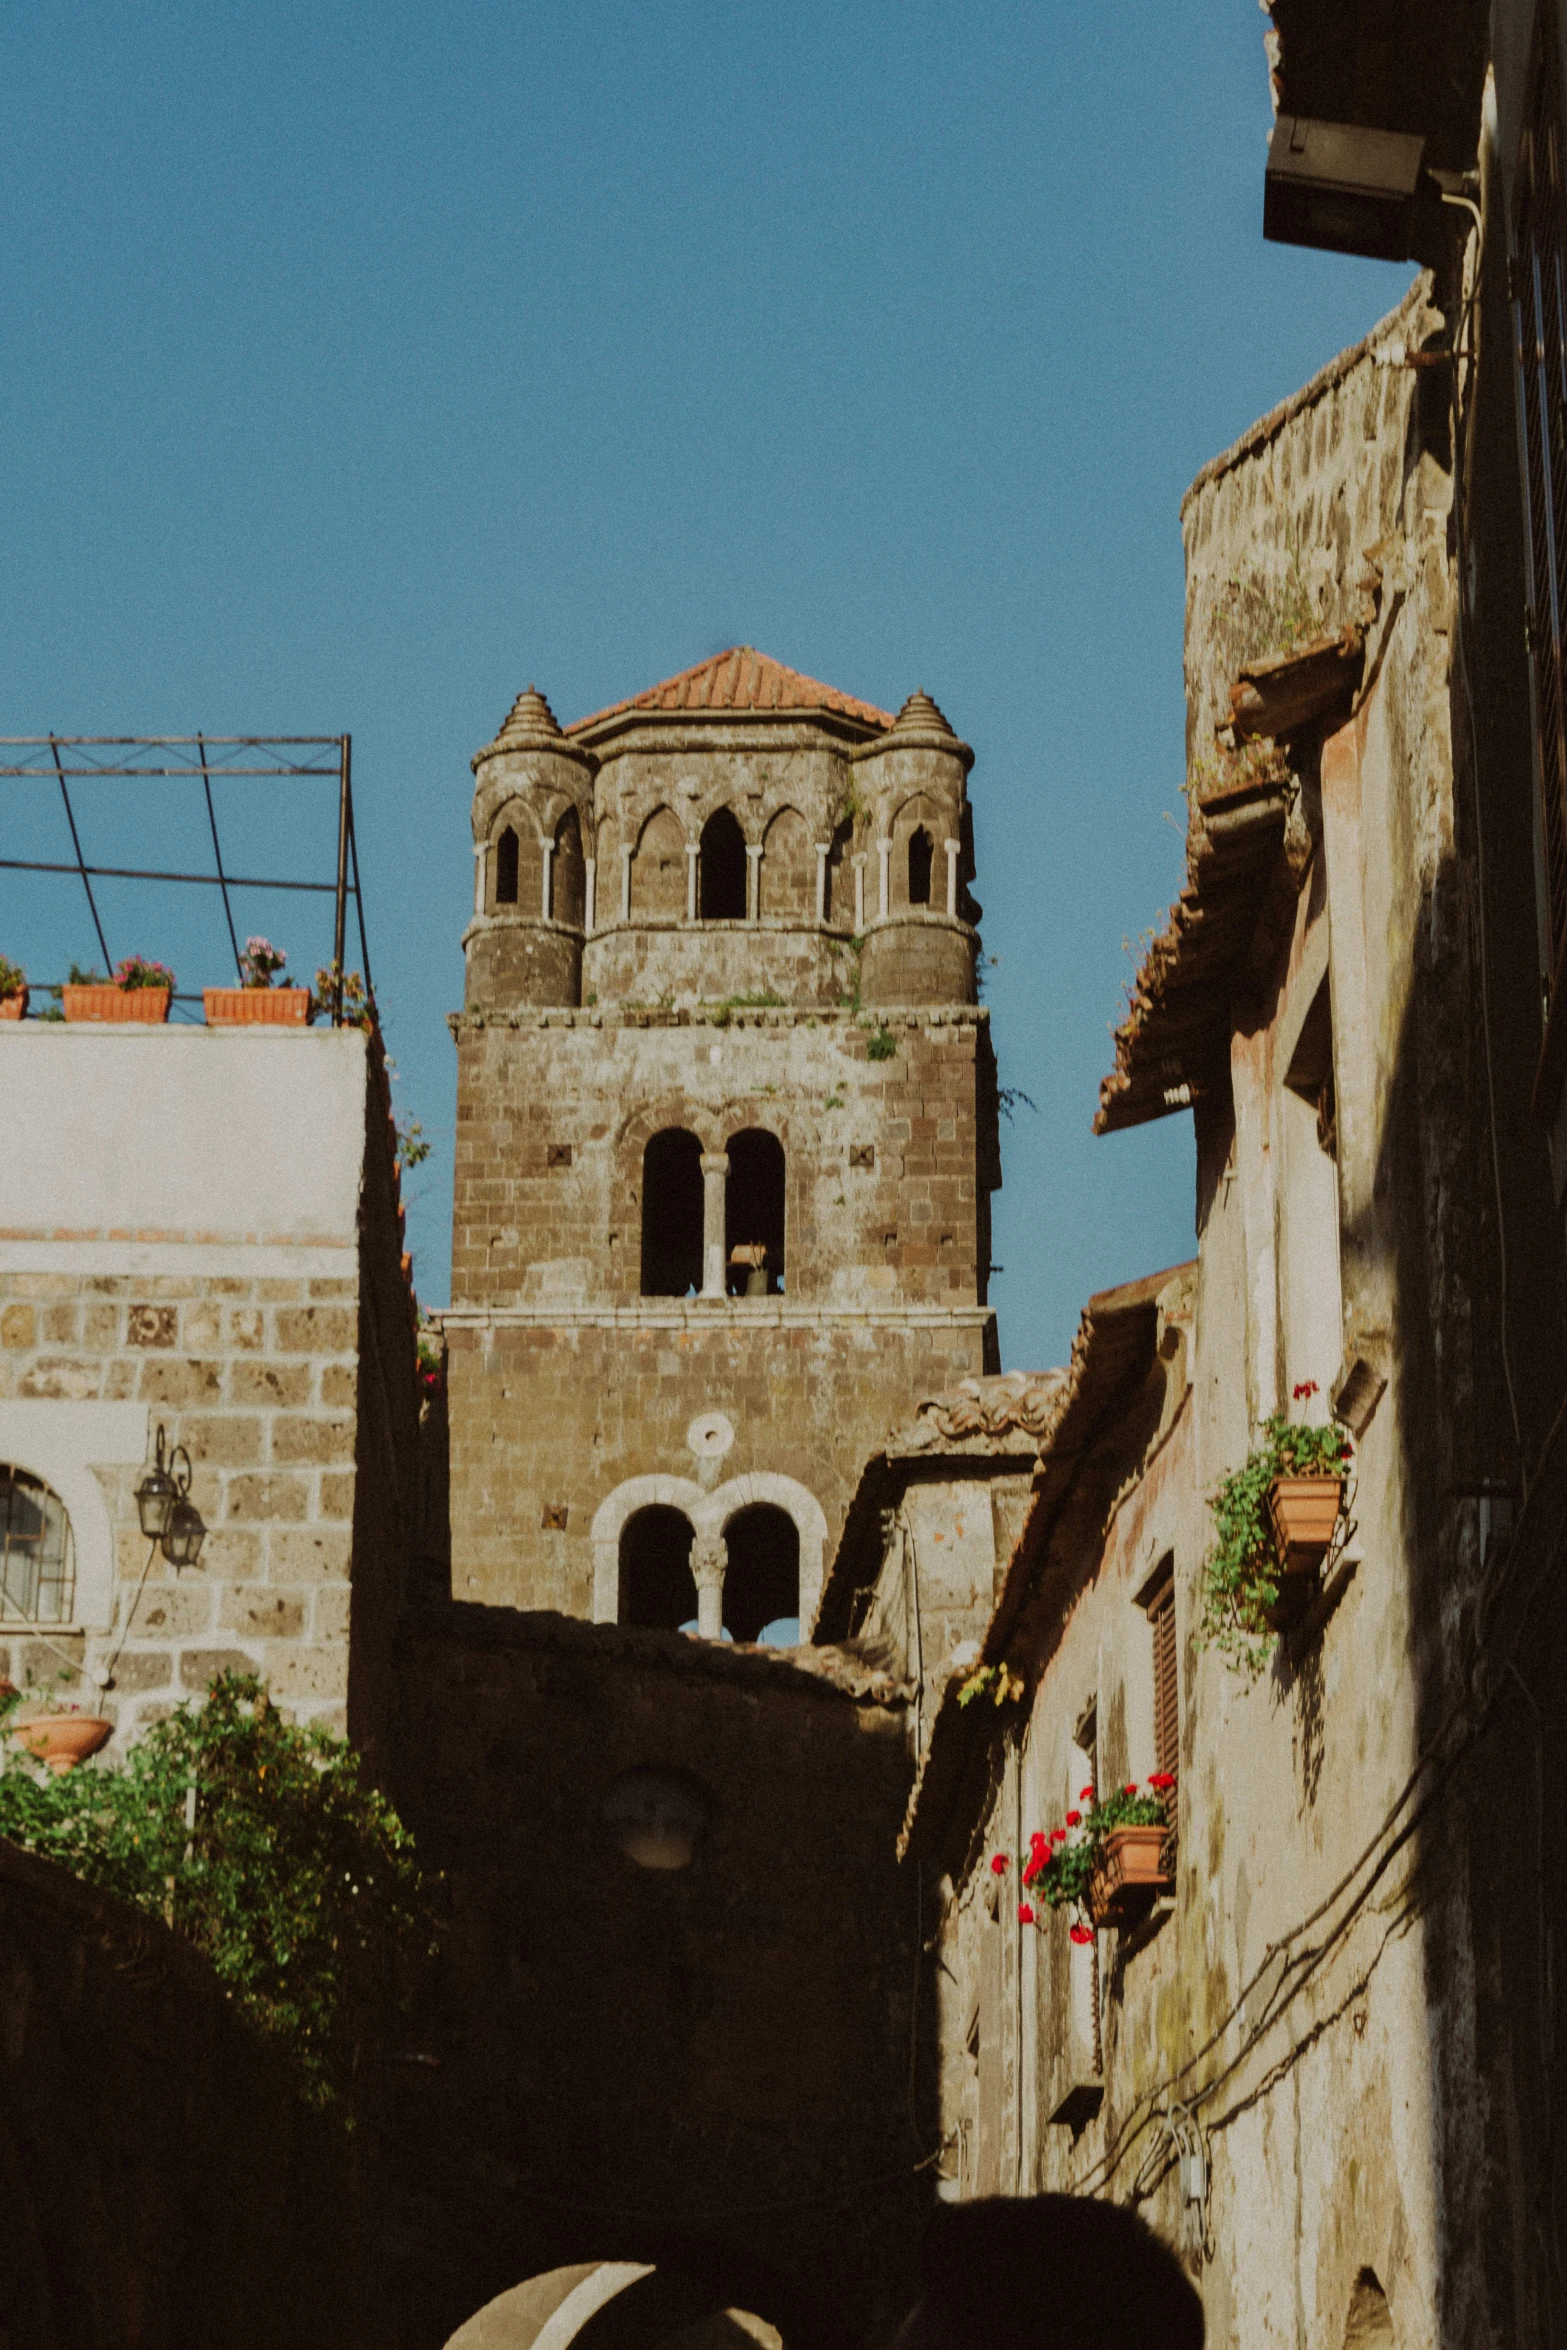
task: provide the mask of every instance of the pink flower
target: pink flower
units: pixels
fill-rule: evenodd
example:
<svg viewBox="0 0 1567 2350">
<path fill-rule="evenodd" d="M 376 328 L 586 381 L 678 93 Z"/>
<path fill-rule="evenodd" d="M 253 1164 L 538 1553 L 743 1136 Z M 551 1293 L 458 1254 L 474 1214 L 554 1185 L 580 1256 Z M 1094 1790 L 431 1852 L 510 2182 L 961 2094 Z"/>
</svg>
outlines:
<svg viewBox="0 0 1567 2350">
<path fill-rule="evenodd" d="M 1065 1816 L 1067 1828 L 1074 1828 L 1081 1824 L 1082 1814 L 1078 1809 L 1069 1809 Z"/>
<path fill-rule="evenodd" d="M 1077 1945 L 1085 1945 L 1091 1943 L 1094 1939 L 1092 1929 L 1080 1924 L 1074 1924 L 1070 1929 L 1070 1940 Z"/>
<path fill-rule="evenodd" d="M 1017 1913 L 1019 1922 L 1026 1925 L 1032 1925 L 1035 1921 L 1035 1911 L 1031 1903 L 1025 1901 L 1019 1904 Z"/>
<path fill-rule="evenodd" d="M 1008 1856 L 1002 1853 L 997 1853 L 992 1856 L 990 1865 L 992 1873 L 998 1877 L 1005 1874 L 1009 1865 Z"/>
</svg>

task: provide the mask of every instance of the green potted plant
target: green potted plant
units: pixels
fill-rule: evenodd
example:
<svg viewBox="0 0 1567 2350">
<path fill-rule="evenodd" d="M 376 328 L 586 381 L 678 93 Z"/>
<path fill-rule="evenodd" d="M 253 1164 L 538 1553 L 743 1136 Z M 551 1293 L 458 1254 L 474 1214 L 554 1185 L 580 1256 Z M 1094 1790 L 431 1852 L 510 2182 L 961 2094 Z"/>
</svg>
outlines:
<svg viewBox="0 0 1567 2350">
<path fill-rule="evenodd" d="M 1129 1925 L 1170 1882 L 1163 1851 L 1171 1829 L 1168 1800 L 1176 1782 L 1169 1773 L 1151 1774 L 1144 1793 L 1134 1781 L 1099 1799 L 1091 1787 L 1082 1790 L 1079 1807 L 1067 1811 L 1064 1825 L 1032 1835 L 1029 1858 L 1021 1873 L 1024 1895 L 1035 1894 L 1050 1907 L 1073 1907 L 1079 1915 L 1071 1930 L 1074 1941 L 1091 1940 L 1094 1927 Z M 1034 1902 L 1025 1897 L 1018 1912 L 1024 1923 L 1035 1922 Z"/>
<path fill-rule="evenodd" d="M 205 1017 L 208 1025 L 305 1025 L 311 1017 L 312 1001 L 310 990 L 281 980 L 288 957 L 261 935 L 251 935 L 239 960 L 244 979 L 240 987 L 207 988 L 203 992 Z"/>
<path fill-rule="evenodd" d="M 26 1017 L 29 995 L 24 969 L 0 955 L 0 1020 L 20 1020 Z"/>
<path fill-rule="evenodd" d="M 73 963 L 68 981 L 62 990 L 66 1021 L 166 1023 L 175 983 L 175 973 L 160 962 L 134 954 L 123 960 L 107 983 L 94 970 L 82 971 Z"/>
<path fill-rule="evenodd" d="M 1273 1634 L 1295 1619 L 1307 1604 L 1342 1517 L 1354 1447 L 1339 1425 L 1296 1422 L 1277 1412 L 1264 1421 L 1260 1440 L 1243 1465 L 1222 1483 L 1210 1501 L 1216 1539 L 1202 1567 L 1199 1639 L 1220 1649 L 1238 1668 L 1257 1674 L 1270 1654 Z M 1314 1381 L 1297 1384 L 1292 1400 L 1308 1404 L 1318 1391 Z"/>
</svg>

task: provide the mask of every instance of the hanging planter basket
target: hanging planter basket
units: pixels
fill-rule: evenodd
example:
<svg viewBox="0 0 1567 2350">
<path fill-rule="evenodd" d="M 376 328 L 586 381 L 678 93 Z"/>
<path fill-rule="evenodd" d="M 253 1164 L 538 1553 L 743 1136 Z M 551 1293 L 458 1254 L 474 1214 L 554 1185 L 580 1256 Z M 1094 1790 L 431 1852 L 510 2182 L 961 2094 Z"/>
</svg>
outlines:
<svg viewBox="0 0 1567 2350">
<path fill-rule="evenodd" d="M 1145 1826 L 1131 1825 L 1113 1829 L 1103 1840 L 1090 1882 L 1089 1906 L 1095 1927 L 1123 1927 L 1145 1912 L 1155 1894 L 1168 1890 L 1171 1880 L 1161 1858 L 1170 1829 L 1163 1823 Z"/>
<path fill-rule="evenodd" d="M 104 1718 L 75 1714 L 43 1716 L 14 1726 L 11 1733 L 16 1742 L 54 1773 L 64 1774 L 107 1744 L 115 1725 Z"/>
<path fill-rule="evenodd" d="M 1316 1570 L 1330 1549 L 1341 1513 L 1345 1483 L 1342 1477 L 1308 1476 L 1281 1476 L 1273 1480 L 1268 1492 L 1268 1506 L 1282 1570 L 1288 1576 Z"/>
<path fill-rule="evenodd" d="M 64 1012 L 67 1022 L 167 1023 L 172 992 L 166 988 L 122 988 L 112 983 L 79 985 L 66 984 L 63 989 Z"/>
<path fill-rule="evenodd" d="M 311 1000 L 311 991 L 305 988 L 233 988 L 205 988 L 203 1001 L 207 1025 L 270 1025 L 295 1026 L 308 1024 Z"/>
</svg>

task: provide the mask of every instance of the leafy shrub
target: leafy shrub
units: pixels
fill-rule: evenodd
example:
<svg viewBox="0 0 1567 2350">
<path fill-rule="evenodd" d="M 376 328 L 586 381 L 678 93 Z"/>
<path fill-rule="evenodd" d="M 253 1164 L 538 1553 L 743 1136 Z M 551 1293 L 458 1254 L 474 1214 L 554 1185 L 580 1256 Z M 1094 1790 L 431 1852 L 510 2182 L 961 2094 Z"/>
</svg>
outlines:
<svg viewBox="0 0 1567 2350">
<path fill-rule="evenodd" d="M 343 1024 L 368 1029 L 376 1024 L 376 1006 L 359 972 L 349 970 L 341 974 L 342 1002 Z M 335 964 L 317 968 L 309 1013 L 312 1020 L 331 1017 L 338 968 Z"/>
<path fill-rule="evenodd" d="M 27 984 L 25 970 L 0 954 L 0 998 L 12 997 L 22 993 Z"/>
<path fill-rule="evenodd" d="M 1255 1676 L 1267 1662 L 1273 1637 L 1268 1615 L 1279 1599 L 1281 1567 L 1267 1504 L 1270 1486 L 1278 1476 L 1346 1477 L 1354 1452 L 1346 1432 L 1336 1424 L 1312 1425 L 1291 1422 L 1280 1412 L 1263 1422 L 1261 1443 L 1250 1452 L 1245 1463 L 1221 1484 L 1209 1502 L 1217 1538 L 1202 1566 L 1200 1584 L 1202 1608 L 1196 1636 L 1201 1644 L 1217 1647 L 1237 1668 Z M 1304 1382 L 1295 1389 L 1295 1401 L 1307 1400 L 1316 1393 L 1315 1382 Z"/>
<path fill-rule="evenodd" d="M 49 1774 L 13 1758 L 0 1776 L 0 1834 L 167 1922 L 207 1958 L 234 2004 L 284 2050 L 307 2098 L 325 2104 L 346 2087 L 362 2023 L 391 1996 L 400 1965 L 432 1947 L 432 1921 L 411 1838 L 345 1741 L 319 1727 L 286 1724 L 257 1678 L 226 1671 L 213 1682 L 204 1702 L 189 1701 L 145 1733 L 120 1767 Z"/>
<path fill-rule="evenodd" d="M 896 1053 L 896 1041 L 888 1029 L 882 1024 L 870 1037 L 867 1046 L 867 1060 L 879 1062 L 889 1059 Z"/>
</svg>

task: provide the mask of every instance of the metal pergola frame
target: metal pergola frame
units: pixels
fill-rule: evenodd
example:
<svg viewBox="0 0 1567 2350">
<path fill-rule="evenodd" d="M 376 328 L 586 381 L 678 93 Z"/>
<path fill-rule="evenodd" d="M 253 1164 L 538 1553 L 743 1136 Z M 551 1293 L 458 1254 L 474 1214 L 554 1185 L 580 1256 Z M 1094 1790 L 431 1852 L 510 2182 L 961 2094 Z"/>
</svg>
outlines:
<svg viewBox="0 0 1567 2350">
<path fill-rule="evenodd" d="M 92 886 L 93 878 L 123 878 L 220 888 L 238 979 L 245 980 L 229 893 L 234 887 L 280 889 L 335 896 L 332 1025 L 341 1026 L 347 897 L 354 899 L 367 1003 L 374 1004 L 352 806 L 350 736 L 310 737 L 68 737 L 51 734 L 40 737 L 0 737 L 0 778 L 57 780 L 75 852 L 74 863 L 0 858 L 0 869 L 79 875 L 105 962 L 113 968 Z M 339 814 L 335 880 L 319 882 L 236 875 L 225 872 L 211 788 L 213 779 L 234 778 L 316 778 L 338 782 Z M 88 865 L 84 859 L 69 783 L 108 778 L 200 780 L 203 787 L 217 870 L 197 873 Z M 48 755 L 15 758 L 16 752 Z"/>
</svg>

